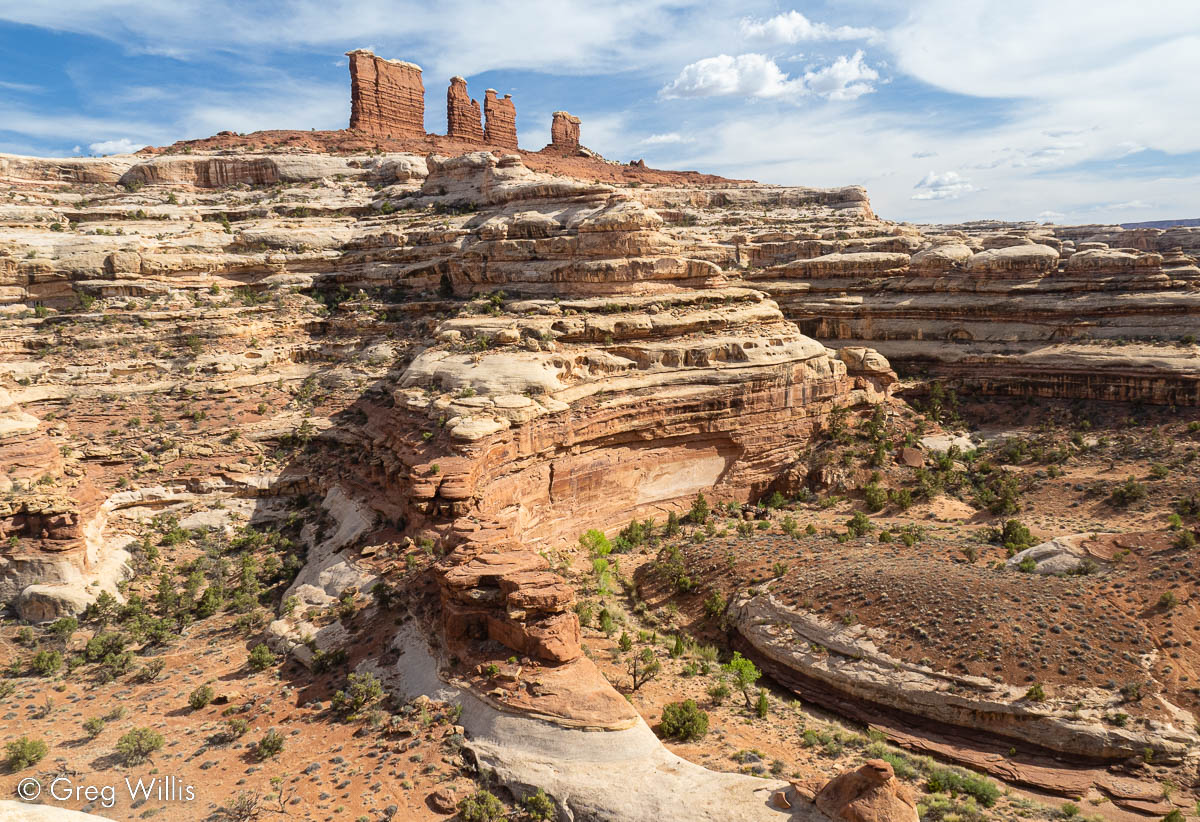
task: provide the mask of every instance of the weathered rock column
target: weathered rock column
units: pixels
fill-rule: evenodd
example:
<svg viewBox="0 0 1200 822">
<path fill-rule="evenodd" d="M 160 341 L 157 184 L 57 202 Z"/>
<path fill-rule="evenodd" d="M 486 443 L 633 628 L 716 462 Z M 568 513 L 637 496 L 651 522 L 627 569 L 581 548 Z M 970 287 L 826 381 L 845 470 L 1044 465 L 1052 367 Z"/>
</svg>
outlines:
<svg viewBox="0 0 1200 822">
<path fill-rule="evenodd" d="M 553 115 L 551 134 L 551 145 L 559 150 L 574 152 L 580 148 L 580 119 L 571 115 L 565 111 L 555 111 Z"/>
<path fill-rule="evenodd" d="M 511 94 L 505 94 L 503 99 L 498 99 L 496 90 L 488 88 L 485 92 L 484 113 L 486 118 L 485 137 L 487 143 L 514 149 L 518 148 L 517 135 L 515 123 L 515 107 L 511 98 Z"/>
<path fill-rule="evenodd" d="M 452 78 L 447 93 L 447 135 L 451 137 L 477 143 L 483 143 L 482 115 L 478 102 L 470 98 L 465 79 L 459 75 Z"/>
<path fill-rule="evenodd" d="M 397 60 L 389 60 L 378 57 L 368 50 L 359 49 L 347 53 L 351 78 L 351 106 L 350 129 L 385 137 L 421 137 L 425 136 L 424 121 L 424 91 L 421 68 L 415 64 Z"/>
</svg>

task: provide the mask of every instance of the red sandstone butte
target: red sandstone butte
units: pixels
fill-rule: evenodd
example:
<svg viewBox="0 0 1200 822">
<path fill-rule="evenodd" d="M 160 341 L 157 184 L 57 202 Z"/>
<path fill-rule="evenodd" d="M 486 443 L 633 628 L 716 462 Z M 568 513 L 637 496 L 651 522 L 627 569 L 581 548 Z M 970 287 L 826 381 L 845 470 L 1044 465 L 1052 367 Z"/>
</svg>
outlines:
<svg viewBox="0 0 1200 822">
<path fill-rule="evenodd" d="M 476 143 L 483 143 L 483 132 L 480 108 L 478 102 L 470 98 L 465 79 L 459 75 L 451 78 L 447 93 L 447 136 Z"/>
<path fill-rule="evenodd" d="M 351 106 L 350 129 L 376 136 L 399 138 L 424 136 L 424 90 L 420 67 L 411 63 L 377 57 L 370 50 L 358 49 L 347 53 L 351 78 Z"/>
<path fill-rule="evenodd" d="M 486 118 L 485 139 L 488 144 L 514 149 L 518 148 L 517 136 L 515 120 L 515 107 L 511 98 L 511 94 L 505 94 L 501 100 L 497 98 L 495 89 L 487 89 L 485 93 L 484 112 Z"/>
<path fill-rule="evenodd" d="M 571 115 L 565 111 L 555 111 L 553 115 L 551 134 L 552 139 L 551 145 L 557 149 L 574 152 L 580 148 L 580 119 Z"/>
</svg>

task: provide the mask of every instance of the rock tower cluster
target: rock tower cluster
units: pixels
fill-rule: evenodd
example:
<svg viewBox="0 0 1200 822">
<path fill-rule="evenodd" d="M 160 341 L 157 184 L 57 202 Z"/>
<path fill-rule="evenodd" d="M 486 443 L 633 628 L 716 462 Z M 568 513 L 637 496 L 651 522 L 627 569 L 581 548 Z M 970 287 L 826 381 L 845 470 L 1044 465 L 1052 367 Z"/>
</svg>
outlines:
<svg viewBox="0 0 1200 822">
<path fill-rule="evenodd" d="M 381 58 L 366 48 L 347 52 L 351 77 L 351 106 L 350 129 L 381 137 L 401 138 L 426 136 L 424 125 L 424 90 L 421 67 L 412 63 Z M 510 93 L 500 97 L 495 89 L 486 89 L 482 110 L 478 101 L 471 98 L 464 77 L 452 77 L 447 92 L 447 136 L 468 142 L 511 149 L 518 149 L 515 106 Z M 565 153 L 579 152 L 580 119 L 564 111 L 553 113 L 551 149 Z"/>
</svg>

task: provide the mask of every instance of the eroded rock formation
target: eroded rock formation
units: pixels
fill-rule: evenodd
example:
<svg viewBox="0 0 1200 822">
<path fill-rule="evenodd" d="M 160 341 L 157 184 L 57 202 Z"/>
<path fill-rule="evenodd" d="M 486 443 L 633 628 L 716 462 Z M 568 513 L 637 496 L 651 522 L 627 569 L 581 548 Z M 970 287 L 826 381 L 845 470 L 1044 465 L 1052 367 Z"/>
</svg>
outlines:
<svg viewBox="0 0 1200 822">
<path fill-rule="evenodd" d="M 551 130 L 551 145 L 554 149 L 565 152 L 574 152 L 580 149 L 580 119 L 564 111 L 555 111 L 553 115 Z"/>
<path fill-rule="evenodd" d="M 915 822 L 918 818 L 915 797 L 911 789 L 896 779 L 892 766 L 884 760 L 870 759 L 859 769 L 841 775 L 829 781 L 816 795 L 815 804 L 828 818 L 842 822 Z"/>
<path fill-rule="evenodd" d="M 465 79 L 460 76 L 456 76 L 451 79 L 447 92 L 447 136 L 454 138 L 481 144 L 484 135 L 481 120 L 481 110 L 477 101 L 470 98 Z"/>
<path fill-rule="evenodd" d="M 492 145 L 513 149 L 518 149 L 515 108 L 510 93 L 498 99 L 496 89 L 487 89 L 485 93 L 484 112 L 486 120 L 485 135 L 485 142 Z"/>
<path fill-rule="evenodd" d="M 351 105 L 350 128 L 372 135 L 390 137 L 424 137 L 424 90 L 420 67 L 412 63 L 378 57 L 368 50 L 359 49 L 347 53 L 351 78 Z"/>
</svg>

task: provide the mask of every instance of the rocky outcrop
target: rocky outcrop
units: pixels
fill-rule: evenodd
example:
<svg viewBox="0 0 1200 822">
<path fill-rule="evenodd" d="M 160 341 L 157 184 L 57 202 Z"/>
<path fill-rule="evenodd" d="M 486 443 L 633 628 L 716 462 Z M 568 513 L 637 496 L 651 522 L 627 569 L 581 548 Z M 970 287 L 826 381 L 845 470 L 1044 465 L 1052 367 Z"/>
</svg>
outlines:
<svg viewBox="0 0 1200 822">
<path fill-rule="evenodd" d="M 816 795 L 815 804 L 828 818 L 844 822 L 915 822 L 918 818 L 915 797 L 911 789 L 896 778 L 892 766 L 884 760 L 870 759 L 859 769 L 841 775 L 829 781 Z"/>
<path fill-rule="evenodd" d="M 1053 699 L 1033 702 L 1025 698 L 1027 688 L 978 676 L 955 674 L 904 661 L 881 650 L 882 631 L 861 625 L 839 626 L 810 611 L 786 605 L 769 593 L 744 595 L 731 605 L 729 620 L 750 652 L 775 679 L 821 704 L 871 706 L 953 727 L 968 729 L 973 734 L 1023 742 L 1041 749 L 1088 760 L 1119 761 L 1151 751 L 1151 755 L 1166 761 L 1179 761 L 1195 741 L 1195 722 L 1186 711 L 1172 709 L 1179 724 L 1157 721 L 1138 728 L 1114 727 L 1104 721 L 1105 713 L 1121 703 L 1121 694 L 1098 687 L 1071 688 Z"/>
<path fill-rule="evenodd" d="M 451 78 L 447 93 L 447 133 L 449 137 L 475 143 L 482 143 L 484 136 L 481 118 L 481 112 L 478 102 L 470 98 L 465 79 L 459 75 Z"/>
<path fill-rule="evenodd" d="M 412 63 L 378 57 L 368 50 L 358 49 L 347 53 L 351 78 L 351 102 L 350 129 L 381 137 L 424 137 L 424 90 L 420 67 Z"/>
<path fill-rule="evenodd" d="M 507 94 L 498 99 L 496 89 L 487 89 L 485 93 L 484 110 L 486 124 L 484 137 L 487 144 L 516 150 L 518 146 L 514 106 L 511 94 Z"/>
<path fill-rule="evenodd" d="M 575 599 L 574 590 L 558 576 L 550 572 L 545 558 L 530 551 L 512 550 L 482 553 L 467 560 L 463 554 L 450 556 L 439 577 L 442 599 L 443 634 L 452 648 L 468 640 L 492 639 L 521 654 L 553 663 L 569 662 L 581 656 L 579 621 L 572 609 Z"/>
<path fill-rule="evenodd" d="M 580 119 L 564 111 L 557 111 L 552 114 L 551 137 L 550 147 L 556 150 L 567 153 L 576 153 L 580 148 Z"/>
</svg>

